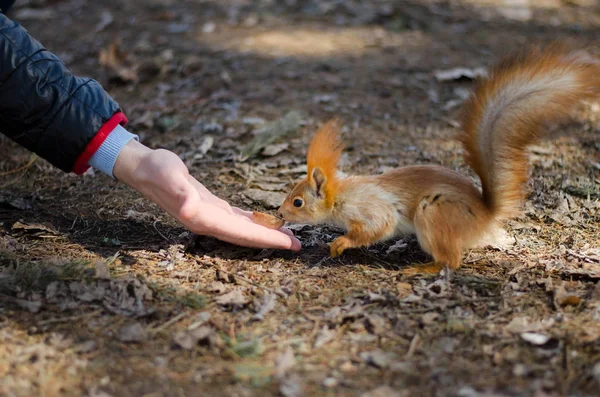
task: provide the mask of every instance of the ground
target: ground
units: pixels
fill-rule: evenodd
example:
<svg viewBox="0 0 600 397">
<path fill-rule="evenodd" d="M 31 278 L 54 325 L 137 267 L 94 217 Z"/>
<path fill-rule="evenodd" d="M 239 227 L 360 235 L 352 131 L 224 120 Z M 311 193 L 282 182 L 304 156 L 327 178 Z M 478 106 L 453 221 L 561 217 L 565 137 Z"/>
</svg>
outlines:
<svg viewBox="0 0 600 397">
<path fill-rule="evenodd" d="M 529 193 L 523 215 L 503 225 L 514 244 L 490 246 L 465 253 L 464 266 L 452 274 L 406 277 L 399 273 L 404 266 L 428 260 L 412 236 L 329 258 L 327 244 L 341 232 L 335 228 L 298 226 L 293 229 L 305 245 L 300 253 L 246 249 L 192 235 L 131 189 L 92 171 L 82 176 L 66 175 L 4 138 L 0 145 L 0 394 L 10 396 L 303 396 L 593 396 L 600 390 L 600 209 L 599 198 L 600 106 L 588 102 L 550 139 L 532 148 Z M 118 100 L 130 120 L 128 125 L 148 146 L 172 149 L 184 159 L 192 174 L 219 196 L 245 209 L 273 210 L 294 181 L 302 177 L 304 156 L 310 136 L 319 124 L 336 115 L 344 121 L 347 149 L 343 162 L 346 173 L 374 173 L 409 164 L 441 164 L 470 175 L 455 137 L 460 103 L 472 82 L 469 77 L 441 80 L 438 71 L 485 68 L 513 49 L 560 39 L 579 45 L 594 44 L 600 37 L 600 9 L 596 1 L 511 1 L 266 1 L 152 0 L 145 1 L 23 0 L 13 14 L 46 47 L 60 56 L 77 74 L 95 77 Z M 243 150 L 263 136 L 260 131 L 279 133 L 264 151 Z"/>
</svg>

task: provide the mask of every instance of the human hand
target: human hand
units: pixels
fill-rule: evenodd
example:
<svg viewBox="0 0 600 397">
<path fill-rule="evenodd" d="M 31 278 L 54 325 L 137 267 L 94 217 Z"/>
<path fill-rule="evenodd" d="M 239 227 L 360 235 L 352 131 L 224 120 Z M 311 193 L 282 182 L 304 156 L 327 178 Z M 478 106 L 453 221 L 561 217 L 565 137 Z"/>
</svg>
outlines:
<svg viewBox="0 0 600 397">
<path fill-rule="evenodd" d="M 273 230 L 252 222 L 252 213 L 231 206 L 225 201 L 215 196 L 191 175 L 183 162 L 175 153 L 162 149 L 153 150 L 132 139 L 121 151 L 116 161 L 113 172 L 114 177 L 133 188 L 158 205 L 194 233 L 212 236 L 218 239 L 238 245 L 251 247 L 287 249 L 298 251 L 302 246 L 288 229 Z"/>
</svg>

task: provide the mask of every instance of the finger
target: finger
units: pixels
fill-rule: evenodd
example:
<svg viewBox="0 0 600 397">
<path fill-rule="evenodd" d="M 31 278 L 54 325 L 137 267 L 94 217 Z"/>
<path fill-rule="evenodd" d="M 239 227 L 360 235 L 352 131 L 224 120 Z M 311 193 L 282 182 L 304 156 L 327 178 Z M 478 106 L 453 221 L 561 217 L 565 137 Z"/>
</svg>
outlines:
<svg viewBox="0 0 600 397">
<path fill-rule="evenodd" d="M 263 248 L 273 248 L 288 249 L 296 251 L 301 248 L 300 240 L 282 231 L 270 229 L 252 222 L 248 222 L 247 217 L 224 214 L 214 214 L 219 216 L 220 221 L 213 225 L 211 235 L 236 244 L 241 245 Z"/>
<path fill-rule="evenodd" d="M 251 211 L 246 211 L 241 209 L 237 207 L 232 207 L 232 211 L 236 214 L 239 215 L 244 216 L 252 220 L 253 218 L 253 212 Z"/>
<path fill-rule="evenodd" d="M 254 219 L 253 212 L 243 210 L 236 207 L 232 207 L 233 212 L 238 215 L 246 217 L 254 223 Z M 292 231 L 284 227 L 277 229 L 291 237 L 295 237 L 295 236 Z"/>
<path fill-rule="evenodd" d="M 216 234 L 212 236 L 222 241 L 228 242 L 239 246 L 243 246 L 255 248 L 270 249 L 284 249 L 293 251 L 298 252 L 301 248 L 301 244 L 299 240 L 294 237 L 287 236 L 286 234 L 281 234 L 288 240 L 282 240 L 286 242 L 282 244 L 278 244 L 272 239 L 265 243 L 262 243 L 255 241 L 246 240 L 237 236 L 232 236 L 227 234 L 223 235 Z"/>
<path fill-rule="evenodd" d="M 279 229 L 278 230 L 290 236 L 291 237 L 295 237 L 294 233 L 290 230 L 284 227 L 283 227 Z"/>
</svg>

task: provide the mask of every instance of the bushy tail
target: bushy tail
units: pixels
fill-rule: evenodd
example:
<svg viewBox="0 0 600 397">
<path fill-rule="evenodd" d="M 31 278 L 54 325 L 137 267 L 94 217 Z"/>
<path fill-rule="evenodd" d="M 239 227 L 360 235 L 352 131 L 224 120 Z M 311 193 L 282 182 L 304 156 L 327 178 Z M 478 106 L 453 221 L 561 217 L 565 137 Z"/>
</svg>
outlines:
<svg viewBox="0 0 600 397">
<path fill-rule="evenodd" d="M 523 190 L 527 177 L 527 146 L 537 141 L 544 132 L 544 126 L 567 117 L 576 104 L 583 100 L 600 98 L 600 61 L 585 51 L 569 51 L 558 44 L 542 50 L 536 49 L 512 56 L 502 61 L 489 72 L 488 77 L 479 81 L 464 108 L 462 123 L 463 131 L 459 138 L 466 151 L 466 161 L 480 177 L 483 189 L 483 199 L 495 218 L 502 219 L 517 215 L 523 203 Z"/>
</svg>

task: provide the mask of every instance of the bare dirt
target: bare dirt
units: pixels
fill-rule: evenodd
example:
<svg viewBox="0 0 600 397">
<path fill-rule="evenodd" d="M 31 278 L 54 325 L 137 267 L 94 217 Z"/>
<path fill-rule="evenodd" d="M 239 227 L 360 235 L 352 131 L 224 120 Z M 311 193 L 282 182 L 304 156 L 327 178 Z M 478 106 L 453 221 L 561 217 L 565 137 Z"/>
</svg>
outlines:
<svg viewBox="0 0 600 397">
<path fill-rule="evenodd" d="M 304 246 L 301 253 L 246 249 L 191 235 L 134 191 L 92 171 L 81 177 L 64 174 L 5 139 L 0 140 L 0 395 L 12 396 L 382 396 L 595 396 L 600 388 L 600 149 L 598 104 L 585 104 L 568 125 L 560 126 L 558 137 L 532 148 L 530 193 L 523 216 L 504 225 L 515 245 L 472 250 L 465 255 L 464 266 L 453 275 L 405 277 L 398 274 L 401 267 L 428 259 L 412 237 L 348 252 L 338 259 L 328 259 L 327 244 L 341 232 L 330 227 L 294 227 Z M 12 14 L 44 45 L 65 60 L 75 73 L 95 77 L 119 101 L 130 120 L 128 125 L 148 146 L 169 148 L 182 156 L 196 177 L 219 196 L 242 208 L 268 211 L 303 173 L 304 154 L 310 136 L 319 124 L 336 115 L 344 121 L 348 146 L 343 165 L 346 172 L 373 173 L 408 164 L 439 164 L 471 174 L 455 141 L 457 112 L 471 79 L 436 80 L 436 70 L 486 67 L 516 47 L 562 39 L 580 45 L 596 43 L 600 37 L 600 7 L 597 2 L 548 0 L 531 2 L 474 1 L 137 1 L 22 1 Z M 266 150 L 242 162 L 239 154 L 264 126 L 282 119 L 290 111 L 300 114 L 301 126 L 274 140 Z"/>
</svg>

